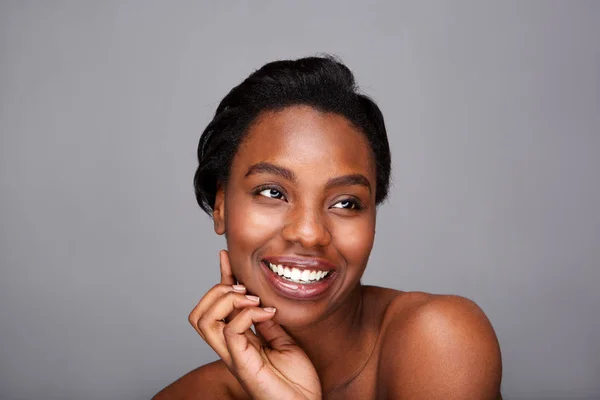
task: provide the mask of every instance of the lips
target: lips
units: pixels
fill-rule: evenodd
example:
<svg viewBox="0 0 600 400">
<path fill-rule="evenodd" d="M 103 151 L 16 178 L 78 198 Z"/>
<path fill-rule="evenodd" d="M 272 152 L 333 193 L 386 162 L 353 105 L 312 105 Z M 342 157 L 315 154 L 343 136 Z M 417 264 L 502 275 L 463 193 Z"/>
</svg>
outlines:
<svg viewBox="0 0 600 400">
<path fill-rule="evenodd" d="M 293 257 L 266 257 L 261 263 L 263 272 L 266 276 L 267 280 L 276 292 L 284 297 L 295 299 L 313 300 L 321 296 L 330 288 L 336 277 L 336 267 L 331 263 L 325 260 L 315 258 Z"/>
</svg>

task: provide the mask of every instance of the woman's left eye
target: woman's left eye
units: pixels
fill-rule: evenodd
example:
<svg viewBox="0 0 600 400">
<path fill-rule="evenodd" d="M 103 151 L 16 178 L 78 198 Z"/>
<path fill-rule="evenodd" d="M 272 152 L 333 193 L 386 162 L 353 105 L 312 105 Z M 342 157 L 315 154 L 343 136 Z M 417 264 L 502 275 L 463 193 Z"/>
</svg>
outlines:
<svg viewBox="0 0 600 400">
<path fill-rule="evenodd" d="M 357 209 L 359 208 L 355 201 L 347 200 L 342 200 L 333 205 L 332 208 L 349 209 Z"/>
<path fill-rule="evenodd" d="M 265 189 L 259 192 L 260 196 L 261 195 L 269 198 L 280 199 L 284 198 L 283 194 L 279 191 L 275 189 Z"/>
</svg>

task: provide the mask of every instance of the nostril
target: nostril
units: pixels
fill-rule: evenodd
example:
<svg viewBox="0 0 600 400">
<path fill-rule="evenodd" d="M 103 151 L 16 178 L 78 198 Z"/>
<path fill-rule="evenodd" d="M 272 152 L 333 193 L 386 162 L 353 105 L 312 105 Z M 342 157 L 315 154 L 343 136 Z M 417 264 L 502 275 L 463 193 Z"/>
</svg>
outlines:
<svg viewBox="0 0 600 400">
<path fill-rule="evenodd" d="M 331 237 L 330 232 L 324 224 L 314 218 L 305 218 L 298 221 L 294 221 L 286 225 L 282 231 L 282 234 L 285 240 L 295 243 L 299 243 L 303 247 L 308 248 L 318 246 L 323 246 L 329 244 Z"/>
</svg>

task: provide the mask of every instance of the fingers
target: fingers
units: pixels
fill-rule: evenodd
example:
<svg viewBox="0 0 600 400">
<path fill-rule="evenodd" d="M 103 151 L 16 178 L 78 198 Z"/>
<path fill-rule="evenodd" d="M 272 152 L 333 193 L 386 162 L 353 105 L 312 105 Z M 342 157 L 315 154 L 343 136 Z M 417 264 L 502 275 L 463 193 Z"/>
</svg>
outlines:
<svg viewBox="0 0 600 400">
<path fill-rule="evenodd" d="M 235 287 L 240 287 L 243 285 L 236 285 L 237 280 L 233 274 L 231 266 L 229 259 L 228 250 L 221 250 L 219 253 L 220 262 L 221 280 L 221 284 L 229 285 L 233 285 L 235 289 Z M 234 310 L 229 316 L 225 318 L 226 322 L 232 319 L 238 314 L 238 310 Z"/>
<path fill-rule="evenodd" d="M 228 254 L 226 250 L 219 251 L 221 278 L 221 284 L 216 285 L 206 293 L 194 308 L 188 318 L 189 321 L 196 330 L 196 323 L 204 312 L 220 297 L 232 290 L 241 293 L 246 293 L 246 288 L 242 285 L 237 285 L 230 266 L 229 261 Z M 236 314 L 232 314 L 229 318 L 233 318 Z"/>
<path fill-rule="evenodd" d="M 258 350 L 260 343 L 258 339 L 250 329 L 253 324 L 258 324 L 269 320 L 275 316 L 275 308 L 270 308 L 250 307 L 243 310 L 230 322 L 223 328 L 223 336 L 230 353 L 233 364 L 237 366 L 244 366 L 248 369 L 258 371 L 258 365 L 253 366 L 248 364 L 255 362 L 261 363 L 262 359 Z"/>
<path fill-rule="evenodd" d="M 202 337 L 206 340 L 206 332 L 211 328 L 216 327 L 220 324 L 224 325 L 223 320 L 234 310 L 258 305 L 258 298 L 254 296 L 246 296 L 242 293 L 231 290 L 222 295 L 214 301 L 208 300 L 205 303 L 203 298 L 190 315 L 190 322 Z M 221 287 L 216 287 L 215 292 L 221 291 Z"/>
<path fill-rule="evenodd" d="M 227 250 L 222 250 L 219 252 L 220 264 L 221 280 L 221 284 L 226 285 L 235 285 L 236 283 L 231 267 Z"/>
<path fill-rule="evenodd" d="M 202 300 L 197 307 L 200 311 L 194 310 L 190 316 L 190 322 L 195 329 L 200 335 L 227 364 L 231 362 L 231 357 L 225 341 L 223 330 L 226 324 L 223 320 L 235 310 L 258 306 L 259 302 L 259 298 L 255 296 L 247 296 L 232 290 L 226 293 L 213 302 L 203 304 Z M 219 286 L 214 288 L 214 292 L 220 291 L 221 287 Z"/>
<path fill-rule="evenodd" d="M 193 327 L 198 331 L 197 323 L 200 319 L 219 298 L 231 292 L 235 292 L 244 295 L 246 292 L 246 288 L 242 285 L 225 285 L 219 284 L 210 289 L 202 298 L 194 308 L 189 315 L 188 320 Z"/>
<path fill-rule="evenodd" d="M 263 322 L 258 323 L 255 325 L 257 333 L 261 336 L 272 349 L 278 350 L 282 350 L 289 346 L 297 346 L 296 342 L 293 339 L 280 325 L 270 319 Z"/>
<path fill-rule="evenodd" d="M 252 324 L 257 324 L 269 320 L 274 316 L 275 310 L 271 308 L 263 309 L 258 307 L 260 300 L 257 296 L 246 295 L 246 288 L 242 285 L 236 285 L 236 281 L 233 275 L 227 251 L 223 250 L 219 252 L 220 261 L 221 283 L 215 286 L 207 292 L 190 313 L 188 318 L 190 323 L 201 337 L 211 346 L 228 367 L 233 367 L 235 355 L 240 352 L 240 356 L 249 357 L 261 363 L 260 346 L 260 340 L 251 329 Z"/>
</svg>

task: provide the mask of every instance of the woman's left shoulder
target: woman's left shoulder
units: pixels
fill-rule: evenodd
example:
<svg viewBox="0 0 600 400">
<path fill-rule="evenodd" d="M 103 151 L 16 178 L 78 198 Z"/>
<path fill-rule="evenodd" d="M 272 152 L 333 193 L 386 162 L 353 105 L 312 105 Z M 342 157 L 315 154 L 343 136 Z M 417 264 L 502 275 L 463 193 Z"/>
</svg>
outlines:
<svg viewBox="0 0 600 400">
<path fill-rule="evenodd" d="M 477 328 L 491 329 L 491 325 L 487 317 L 480 307 L 472 300 L 456 295 L 441 295 L 422 292 L 405 292 L 395 291 L 394 295 L 386 309 L 384 320 L 384 326 L 393 328 L 414 326 L 412 327 L 423 326 L 429 329 L 434 325 L 440 328 L 441 323 L 446 329 Z"/>
<path fill-rule="evenodd" d="M 468 398 L 495 399 L 499 394 L 502 368 L 500 350 L 496 335 L 489 320 L 479 306 L 473 301 L 463 297 L 451 295 L 437 295 L 420 292 L 397 292 L 386 308 L 380 333 L 379 384 L 392 391 L 410 397 L 418 393 L 419 397 L 436 398 Z"/>
</svg>

